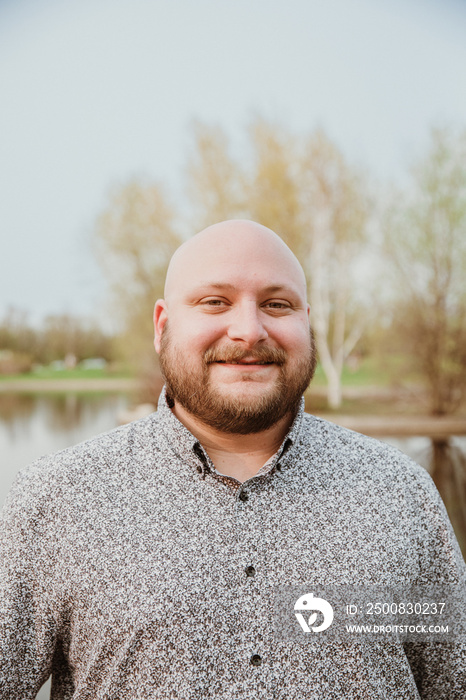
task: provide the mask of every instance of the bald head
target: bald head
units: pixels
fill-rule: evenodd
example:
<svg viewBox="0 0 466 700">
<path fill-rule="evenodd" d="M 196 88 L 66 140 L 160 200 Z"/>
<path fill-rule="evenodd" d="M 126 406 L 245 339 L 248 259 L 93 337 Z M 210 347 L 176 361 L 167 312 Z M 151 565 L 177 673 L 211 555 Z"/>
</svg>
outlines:
<svg viewBox="0 0 466 700">
<path fill-rule="evenodd" d="M 289 279 L 305 302 L 306 296 L 306 281 L 301 265 L 293 253 L 279 236 L 265 226 L 248 220 L 229 220 L 210 226 L 194 236 L 178 248 L 171 259 L 166 278 L 165 291 L 165 299 L 168 305 L 172 299 L 182 296 L 189 285 L 207 278 L 222 280 L 237 272 L 238 277 L 265 274 L 269 271 L 271 284 L 277 279 Z"/>
<path fill-rule="evenodd" d="M 306 294 L 305 276 L 297 259 L 283 241 L 270 229 L 251 221 L 231 220 L 210 226 L 183 244 L 174 254 L 167 275 L 164 299 L 158 299 L 154 309 L 154 347 L 159 354 L 163 374 L 178 413 L 183 410 L 224 431 L 244 433 L 267 429 L 288 414 L 292 415 L 314 371 L 315 360 Z M 261 418 L 252 430 L 251 414 L 242 409 L 251 405 Z"/>
</svg>

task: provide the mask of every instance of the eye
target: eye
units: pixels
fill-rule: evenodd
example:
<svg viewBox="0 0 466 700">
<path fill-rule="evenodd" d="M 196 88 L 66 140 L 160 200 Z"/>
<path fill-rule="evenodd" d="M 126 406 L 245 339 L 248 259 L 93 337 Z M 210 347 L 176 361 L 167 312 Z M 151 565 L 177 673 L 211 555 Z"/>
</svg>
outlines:
<svg viewBox="0 0 466 700">
<path fill-rule="evenodd" d="M 291 308 L 290 304 L 288 302 L 271 300 L 265 303 L 263 306 L 268 309 L 278 311 L 286 310 L 290 310 Z"/>
<path fill-rule="evenodd" d="M 212 310 L 222 309 L 227 306 L 226 300 L 219 298 L 207 298 L 200 301 L 200 305 L 208 309 L 214 309 Z"/>
</svg>

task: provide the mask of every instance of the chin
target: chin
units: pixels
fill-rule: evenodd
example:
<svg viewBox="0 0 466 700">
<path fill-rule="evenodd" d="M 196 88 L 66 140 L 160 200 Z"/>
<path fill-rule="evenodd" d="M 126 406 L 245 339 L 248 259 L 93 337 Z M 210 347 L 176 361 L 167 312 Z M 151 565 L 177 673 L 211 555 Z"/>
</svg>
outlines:
<svg viewBox="0 0 466 700">
<path fill-rule="evenodd" d="M 256 400 L 267 399 L 275 393 L 278 388 L 273 384 L 265 384 L 261 382 L 250 380 L 236 382 L 221 386 L 211 387 L 212 391 L 224 400 L 235 400 L 240 401 L 244 400 L 246 402 Z"/>
<path fill-rule="evenodd" d="M 215 392 L 219 392 L 226 395 L 230 392 L 233 393 L 256 394 L 266 394 L 276 389 L 276 382 L 264 382 L 247 376 L 246 378 L 235 381 L 212 385 L 209 388 Z"/>
</svg>

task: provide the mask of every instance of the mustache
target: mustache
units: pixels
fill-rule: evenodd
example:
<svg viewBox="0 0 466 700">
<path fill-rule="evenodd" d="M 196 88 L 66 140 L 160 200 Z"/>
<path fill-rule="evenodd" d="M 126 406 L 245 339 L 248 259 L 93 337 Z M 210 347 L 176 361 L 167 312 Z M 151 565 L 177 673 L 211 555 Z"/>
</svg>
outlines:
<svg viewBox="0 0 466 700">
<path fill-rule="evenodd" d="M 237 346 L 230 346 L 225 348 L 209 348 L 204 354 L 204 360 L 205 364 L 210 364 L 216 362 L 238 362 L 246 358 L 253 358 L 264 363 L 273 363 L 281 366 L 285 364 L 287 358 L 287 354 L 283 349 L 263 346 L 250 351 Z"/>
</svg>

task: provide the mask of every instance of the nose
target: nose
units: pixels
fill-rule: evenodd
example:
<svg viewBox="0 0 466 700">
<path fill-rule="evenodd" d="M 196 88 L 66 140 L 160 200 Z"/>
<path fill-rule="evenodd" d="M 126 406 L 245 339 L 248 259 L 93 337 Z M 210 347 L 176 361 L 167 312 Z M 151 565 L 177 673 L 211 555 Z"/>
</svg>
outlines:
<svg viewBox="0 0 466 700">
<path fill-rule="evenodd" d="M 248 347 L 252 347 L 269 336 L 261 318 L 261 312 L 256 303 L 248 302 L 240 305 L 235 309 L 230 317 L 231 321 L 227 333 L 231 341 L 243 341 Z"/>
</svg>

